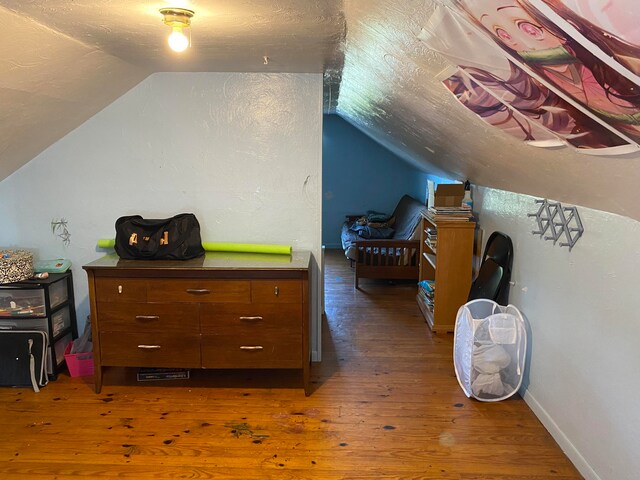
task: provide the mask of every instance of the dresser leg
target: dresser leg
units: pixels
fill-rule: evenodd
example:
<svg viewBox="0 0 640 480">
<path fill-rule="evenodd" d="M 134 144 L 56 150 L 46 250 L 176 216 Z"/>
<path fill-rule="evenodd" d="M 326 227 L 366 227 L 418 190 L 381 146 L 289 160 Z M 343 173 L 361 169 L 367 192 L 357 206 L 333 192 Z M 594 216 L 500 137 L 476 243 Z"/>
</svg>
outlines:
<svg viewBox="0 0 640 480">
<path fill-rule="evenodd" d="M 311 395 L 310 382 L 309 380 L 310 376 L 310 368 L 309 364 L 305 364 L 305 368 L 304 366 L 302 373 L 303 379 L 303 386 L 306 398 L 307 397 Z"/>
<path fill-rule="evenodd" d="M 95 389 L 95 393 L 98 394 L 101 392 L 102 384 L 102 367 L 100 366 L 95 366 L 94 379 Z"/>
</svg>

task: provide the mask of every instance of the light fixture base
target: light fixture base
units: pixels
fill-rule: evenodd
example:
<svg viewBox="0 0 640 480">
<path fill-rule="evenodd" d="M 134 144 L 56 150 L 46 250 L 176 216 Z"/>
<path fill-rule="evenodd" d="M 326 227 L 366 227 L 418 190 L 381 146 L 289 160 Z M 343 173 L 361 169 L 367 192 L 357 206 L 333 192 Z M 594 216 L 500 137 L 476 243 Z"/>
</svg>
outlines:
<svg viewBox="0 0 640 480">
<path fill-rule="evenodd" d="M 164 16 L 163 22 L 167 25 L 173 27 L 180 27 L 185 28 L 190 26 L 191 17 L 193 17 L 195 12 L 191 10 L 182 8 L 162 8 L 158 11 Z"/>
</svg>

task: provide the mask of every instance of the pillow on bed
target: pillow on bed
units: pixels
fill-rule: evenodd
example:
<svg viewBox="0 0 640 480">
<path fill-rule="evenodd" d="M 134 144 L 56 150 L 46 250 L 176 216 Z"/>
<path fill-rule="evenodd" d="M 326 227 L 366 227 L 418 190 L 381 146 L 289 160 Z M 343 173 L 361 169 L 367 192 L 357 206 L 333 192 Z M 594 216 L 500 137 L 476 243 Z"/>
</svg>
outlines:
<svg viewBox="0 0 640 480">
<path fill-rule="evenodd" d="M 374 227 L 367 226 L 359 228 L 358 232 L 359 236 L 365 239 L 387 239 L 392 238 L 395 231 L 391 228 L 387 227 L 376 228 Z"/>
<path fill-rule="evenodd" d="M 391 215 L 384 213 L 371 210 L 367 211 L 367 219 L 369 223 L 383 223 L 388 221 L 391 217 Z"/>
</svg>

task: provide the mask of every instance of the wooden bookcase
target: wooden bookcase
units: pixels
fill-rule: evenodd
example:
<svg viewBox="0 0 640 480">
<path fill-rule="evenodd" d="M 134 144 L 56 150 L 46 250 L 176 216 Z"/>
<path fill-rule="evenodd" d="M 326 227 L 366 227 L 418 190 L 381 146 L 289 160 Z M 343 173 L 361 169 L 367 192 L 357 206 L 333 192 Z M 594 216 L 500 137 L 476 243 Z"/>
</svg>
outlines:
<svg viewBox="0 0 640 480">
<path fill-rule="evenodd" d="M 456 315 L 460 306 L 466 303 L 472 280 L 472 266 L 473 262 L 475 222 L 440 222 L 436 225 L 434 221 L 423 215 L 421 222 L 421 234 L 419 280 L 435 280 L 435 295 L 432 308 L 426 304 L 420 295 L 416 296 L 419 307 L 433 332 L 450 332 L 454 330 Z M 426 236 L 428 228 L 437 228 L 437 244 L 435 248 L 431 247 Z"/>
</svg>

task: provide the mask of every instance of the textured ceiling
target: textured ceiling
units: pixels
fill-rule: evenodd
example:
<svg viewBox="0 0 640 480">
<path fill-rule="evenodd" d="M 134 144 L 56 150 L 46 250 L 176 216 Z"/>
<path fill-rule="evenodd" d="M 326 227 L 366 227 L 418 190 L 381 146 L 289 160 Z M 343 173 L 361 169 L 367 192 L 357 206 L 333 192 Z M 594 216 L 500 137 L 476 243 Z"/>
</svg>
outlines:
<svg viewBox="0 0 640 480">
<path fill-rule="evenodd" d="M 175 1 L 169 4 L 193 9 L 192 48 L 179 55 L 170 51 L 165 41 L 170 29 L 163 24 L 158 9 L 168 6 L 166 2 L 123 0 L 0 0 L 0 11 L 3 21 L 0 39 L 0 179 L 4 178 L 152 73 L 166 71 L 256 72 L 298 72 L 325 73 L 326 84 L 332 84 L 326 105 L 337 103 L 345 29 L 342 2 L 337 0 L 283 0 L 272 2 L 257 0 Z"/>
<path fill-rule="evenodd" d="M 246 0 L 185 1 L 85 0 L 1 0 L 0 5 L 97 49 L 135 65 L 159 71 L 260 72 L 323 72 L 325 65 L 333 60 L 344 37 L 344 22 L 341 0 L 280 0 L 276 1 Z M 168 6 L 183 6 L 196 11 L 192 21 L 192 48 L 181 54 L 172 53 L 165 42 L 170 29 L 163 24 L 159 9 Z M 264 55 L 269 57 L 269 65 L 264 65 Z"/>
<path fill-rule="evenodd" d="M 195 9 L 192 33 L 193 47 L 181 56 L 171 53 L 164 42 L 169 28 L 163 25 L 157 9 L 170 5 L 163 2 L 127 0 L 0 0 L 3 28 L 0 34 L 0 176 L 1 180 L 153 72 L 166 71 L 285 72 L 323 72 L 325 80 L 325 109 L 335 112 L 408 161 L 432 173 L 461 179 L 469 178 L 473 183 L 596 208 L 640 219 L 640 154 L 623 157 L 594 157 L 580 154 L 569 147 L 549 150 L 527 146 L 482 122 L 458 103 L 442 86 L 436 76 L 449 65 L 416 38 L 435 6 L 434 0 L 253 0 L 173 1 L 171 5 Z"/>
<path fill-rule="evenodd" d="M 448 64 L 416 38 L 437 4 L 431 0 L 373 1 L 345 0 L 347 39 L 337 113 L 382 143 L 392 145 L 407 159 L 423 166 L 428 171 L 443 171 L 460 180 L 469 178 L 472 183 L 604 210 L 640 219 L 640 154 L 620 156 L 596 157 L 578 153 L 574 148 L 545 149 L 529 146 L 486 124 L 456 101 L 441 84 L 437 77 Z"/>
</svg>

